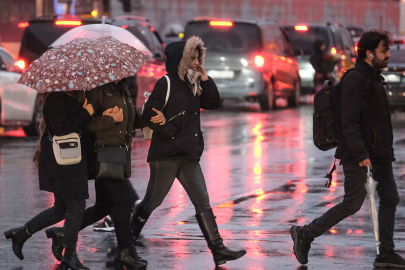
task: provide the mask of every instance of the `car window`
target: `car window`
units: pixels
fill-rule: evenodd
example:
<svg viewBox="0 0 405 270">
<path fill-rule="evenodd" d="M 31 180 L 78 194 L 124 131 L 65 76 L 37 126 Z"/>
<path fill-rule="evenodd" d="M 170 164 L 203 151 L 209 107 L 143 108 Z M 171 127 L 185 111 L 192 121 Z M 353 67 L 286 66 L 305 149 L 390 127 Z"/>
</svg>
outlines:
<svg viewBox="0 0 405 270">
<path fill-rule="evenodd" d="M 200 23 L 191 23 L 186 26 L 184 39 L 186 39 L 193 35 L 198 36 L 203 40 L 208 51 L 225 52 L 235 53 L 255 51 L 261 48 L 260 40 L 260 29 L 257 25 L 244 23 L 233 23 L 232 26 L 212 26 L 207 22 L 202 22 Z"/>
<path fill-rule="evenodd" d="M 161 43 L 153 32 L 147 27 L 139 25 L 132 25 L 127 28 L 127 30 L 131 32 L 133 34 L 144 43 L 144 44 L 155 56 L 158 54 L 162 57 L 164 56 L 163 49 L 163 47 Z"/>
<path fill-rule="evenodd" d="M 339 53 L 339 51 L 343 51 L 343 42 L 340 30 L 338 29 L 333 29 L 332 31 L 335 43 L 334 46 L 337 50 Z"/>
<path fill-rule="evenodd" d="M 343 50 L 346 55 L 350 55 L 351 57 L 355 57 L 355 52 L 353 42 L 347 30 L 341 30 L 342 37 L 343 41 Z"/>
<path fill-rule="evenodd" d="M 283 42 L 284 42 L 285 52 L 286 56 L 294 56 L 292 47 L 291 42 L 288 35 L 287 31 L 284 29 L 280 29 L 282 34 Z"/>
<path fill-rule="evenodd" d="M 305 28 L 307 30 L 296 30 L 294 26 L 286 26 L 285 28 L 288 33 L 293 49 L 300 52 L 300 54 L 309 55 L 313 53 L 314 42 L 318 39 L 324 40 L 326 46 L 326 50 L 330 50 L 332 46 L 331 45 L 329 33 L 327 27 L 313 27 L 309 26 Z"/>
<path fill-rule="evenodd" d="M 276 44 L 276 39 L 273 29 L 269 26 L 265 26 L 262 28 L 263 44 L 264 50 L 271 53 L 274 52 L 277 45 Z"/>
<path fill-rule="evenodd" d="M 16 69 L 14 58 L 13 60 L 12 56 L 5 52 L 0 50 L 0 57 L 2 60 L 2 64 L 0 61 L 1 69 L 2 70 L 4 70 L 12 72 L 17 72 L 17 67 Z"/>
<path fill-rule="evenodd" d="M 402 40 L 400 41 L 394 41 L 394 44 L 390 46 L 390 50 L 391 56 L 390 62 L 402 63 L 405 62 L 405 45 Z"/>
</svg>

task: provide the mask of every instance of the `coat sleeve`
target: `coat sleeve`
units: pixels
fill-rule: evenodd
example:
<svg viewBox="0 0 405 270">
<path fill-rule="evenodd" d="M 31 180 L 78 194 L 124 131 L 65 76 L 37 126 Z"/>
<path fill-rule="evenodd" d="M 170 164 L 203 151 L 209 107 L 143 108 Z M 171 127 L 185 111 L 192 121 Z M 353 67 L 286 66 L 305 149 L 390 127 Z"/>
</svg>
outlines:
<svg viewBox="0 0 405 270">
<path fill-rule="evenodd" d="M 319 61 L 319 59 L 313 55 L 310 58 L 310 62 L 316 73 L 320 73 L 321 74 L 326 75 L 327 73 L 324 67 L 323 66 L 321 61 Z"/>
<path fill-rule="evenodd" d="M 354 71 L 346 76 L 342 84 L 341 91 L 341 109 L 342 129 L 342 133 L 347 143 L 348 147 L 356 162 L 360 163 L 366 159 L 370 158 L 363 138 L 360 124 L 362 112 L 364 88 L 365 86 L 364 80 L 359 80 L 360 77 L 358 72 Z"/>
<path fill-rule="evenodd" d="M 157 114 L 152 110 L 154 108 L 161 111 L 165 104 L 166 97 L 167 91 L 167 82 L 165 78 L 161 78 L 156 84 L 152 92 L 147 101 L 143 112 L 142 119 L 147 125 L 151 129 L 162 137 L 168 139 L 170 139 L 177 131 L 177 129 L 171 122 L 167 121 L 163 126 L 158 123 L 154 123 L 149 120 Z"/>
<path fill-rule="evenodd" d="M 81 107 L 74 115 L 69 115 L 68 108 L 67 99 L 69 98 L 65 93 L 61 92 L 57 92 L 49 95 L 46 101 L 47 111 L 46 109 L 47 117 L 49 123 L 45 123 L 50 126 L 55 136 L 61 136 L 76 132 L 80 129 L 85 129 L 91 117 L 87 110 Z"/>
<path fill-rule="evenodd" d="M 146 118 L 144 119 L 142 116 L 142 114 L 139 114 L 136 110 L 135 112 L 134 129 L 140 129 L 144 128 L 148 126 L 148 122 Z"/>
<path fill-rule="evenodd" d="M 211 77 L 206 81 L 201 81 L 201 87 L 203 91 L 200 97 L 200 104 L 201 108 L 208 110 L 218 109 L 220 106 L 220 97 L 219 92 L 215 83 L 212 79 Z"/>
<path fill-rule="evenodd" d="M 113 118 L 110 116 L 102 115 L 103 111 L 102 113 L 100 106 L 99 93 L 98 91 L 102 91 L 102 89 L 96 88 L 87 93 L 87 97 L 88 103 L 92 104 L 93 105 L 94 113 L 87 128 L 89 132 L 95 132 L 113 127 L 114 127 L 115 123 Z"/>
</svg>

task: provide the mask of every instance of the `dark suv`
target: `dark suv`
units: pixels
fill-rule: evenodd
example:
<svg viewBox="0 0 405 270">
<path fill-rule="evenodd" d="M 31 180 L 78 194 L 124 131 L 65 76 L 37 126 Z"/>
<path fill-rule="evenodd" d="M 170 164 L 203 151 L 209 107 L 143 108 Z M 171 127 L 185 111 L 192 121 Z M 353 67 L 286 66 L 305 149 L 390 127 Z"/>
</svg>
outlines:
<svg viewBox="0 0 405 270">
<path fill-rule="evenodd" d="M 349 33 L 345 28 L 337 24 L 331 24 L 307 23 L 309 24 L 286 25 L 284 26 L 288 33 L 299 65 L 301 82 L 301 94 L 311 94 L 315 93 L 313 82 L 315 72 L 309 61 L 310 56 L 313 52 L 313 45 L 316 39 L 322 39 L 326 45 L 326 51 L 332 54 L 339 54 L 341 57 L 341 62 L 340 67 L 346 70 L 354 66 L 354 59 L 356 54 L 353 42 Z M 340 69 L 336 69 L 334 75 L 338 81 L 341 75 Z"/>
<path fill-rule="evenodd" d="M 286 99 L 292 108 L 298 105 L 300 92 L 300 82 L 297 63 L 286 31 L 275 21 L 264 20 L 252 21 L 244 21 L 236 20 L 232 21 L 210 20 L 203 19 L 188 22 L 185 29 L 184 40 L 194 35 L 198 36 L 204 41 L 207 52 L 205 67 L 209 75 L 216 81 L 222 99 L 238 99 L 259 102 L 262 111 L 268 111 L 276 106 L 278 98 Z"/>
</svg>

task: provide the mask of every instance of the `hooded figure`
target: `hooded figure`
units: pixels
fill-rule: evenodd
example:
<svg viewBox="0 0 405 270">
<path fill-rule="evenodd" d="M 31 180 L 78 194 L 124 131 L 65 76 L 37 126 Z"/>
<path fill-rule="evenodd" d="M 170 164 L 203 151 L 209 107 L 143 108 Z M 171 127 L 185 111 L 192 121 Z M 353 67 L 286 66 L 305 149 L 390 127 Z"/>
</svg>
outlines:
<svg viewBox="0 0 405 270">
<path fill-rule="evenodd" d="M 316 91 L 316 92 L 322 89 L 325 80 L 333 80 L 331 73 L 326 70 L 325 65 L 325 43 L 322 39 L 317 39 L 314 43 L 314 52 L 311 56 L 310 58 L 310 62 L 315 71 L 314 80 L 314 87 Z"/>
<path fill-rule="evenodd" d="M 169 44 L 165 50 L 167 75 L 170 80 L 170 93 L 169 98 L 165 106 L 168 83 L 166 78 L 162 78 L 157 82 L 151 95 L 145 105 L 143 116 L 147 119 L 155 114 L 156 109 L 162 111 L 167 120 L 164 125 L 151 123 L 147 125 L 153 130 L 153 134 L 148 156 L 148 160 L 150 167 L 150 178 L 146 194 L 142 202 L 136 206 L 131 219 L 131 241 L 134 246 L 145 223 L 154 209 L 160 205 L 169 191 L 176 177 L 188 193 L 196 211 L 196 218 L 211 251 L 216 265 L 220 265 L 230 260 L 235 260 L 246 254 L 244 250 L 232 251 L 224 246 L 223 240 L 219 234 L 214 214 L 210 206 L 209 198 L 203 174 L 199 163 L 204 147 L 203 137 L 200 127 L 200 109 L 217 109 L 220 105 L 220 96 L 215 83 L 207 74 L 203 67 L 206 50 L 201 39 L 197 37 L 191 37 L 187 42 L 181 41 Z"/>
</svg>

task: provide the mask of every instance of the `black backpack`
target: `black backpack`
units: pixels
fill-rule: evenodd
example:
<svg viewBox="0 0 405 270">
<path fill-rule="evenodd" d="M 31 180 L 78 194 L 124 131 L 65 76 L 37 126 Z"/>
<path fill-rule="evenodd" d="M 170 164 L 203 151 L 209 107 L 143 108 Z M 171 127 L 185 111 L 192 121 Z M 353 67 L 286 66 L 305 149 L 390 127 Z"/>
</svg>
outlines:
<svg viewBox="0 0 405 270">
<path fill-rule="evenodd" d="M 345 77 L 350 71 L 355 70 L 363 71 L 362 69 L 352 68 L 345 72 L 339 83 L 332 85 L 330 81 L 325 81 L 324 88 L 316 93 L 314 99 L 313 129 L 313 138 L 315 146 L 322 151 L 326 151 L 337 147 L 342 130 L 341 126 L 340 109 L 339 103 L 340 101 L 341 86 Z"/>
</svg>

